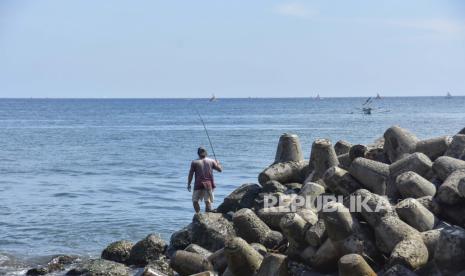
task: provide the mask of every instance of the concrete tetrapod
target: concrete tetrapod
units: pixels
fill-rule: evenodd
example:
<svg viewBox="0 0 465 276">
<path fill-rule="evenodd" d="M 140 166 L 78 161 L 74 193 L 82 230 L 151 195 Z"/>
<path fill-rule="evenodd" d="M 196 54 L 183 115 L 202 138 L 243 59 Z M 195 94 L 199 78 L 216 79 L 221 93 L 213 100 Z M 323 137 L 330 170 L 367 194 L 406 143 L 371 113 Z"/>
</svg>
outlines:
<svg viewBox="0 0 465 276">
<path fill-rule="evenodd" d="M 204 257 L 202 255 L 182 250 L 177 250 L 173 256 L 170 260 L 170 267 L 181 275 L 190 275 L 206 271 L 213 271 L 213 267 L 209 261 Z"/>
<path fill-rule="evenodd" d="M 235 213 L 233 216 L 233 221 L 234 227 L 236 231 L 237 236 L 241 237 L 246 241 L 250 243 L 260 243 L 264 245 L 268 248 L 274 248 L 278 246 L 281 242 L 283 238 L 282 234 L 279 232 L 271 230 L 266 223 L 261 220 L 251 209 L 243 208 Z"/>
<path fill-rule="evenodd" d="M 389 175 L 389 165 L 379 162 L 360 157 L 355 159 L 352 163 L 349 169 L 350 174 L 356 179 L 367 189 L 377 194 L 382 195 L 386 195 L 386 187 L 387 179 Z"/>
<path fill-rule="evenodd" d="M 407 171 L 397 176 L 396 181 L 396 185 L 398 190 L 403 198 L 407 198 L 410 197 L 414 198 L 418 198 L 426 196 L 434 196 L 436 192 L 436 186 L 432 183 L 418 174 L 412 171 Z"/>
<path fill-rule="evenodd" d="M 327 169 L 333 166 L 338 166 L 339 162 L 335 151 L 331 144 L 330 140 L 326 139 L 316 139 L 312 145 L 310 157 L 309 166 L 310 174 L 305 181 L 306 182 L 316 181 L 322 178 Z"/>
<path fill-rule="evenodd" d="M 281 163 L 291 161 L 301 161 L 304 159 L 299 138 L 298 136 L 294 134 L 285 133 L 280 136 L 275 158 L 275 163 Z"/>
<path fill-rule="evenodd" d="M 375 276 L 377 275 L 364 259 L 363 257 L 357 254 L 347 254 L 340 258 L 338 263 L 339 273 L 340 276 Z"/>
<path fill-rule="evenodd" d="M 227 241 L 225 247 L 225 252 L 228 262 L 228 269 L 232 274 L 237 276 L 248 275 L 253 275 L 258 270 L 261 265 L 263 258 L 261 254 L 260 254 L 244 240 L 241 238 L 236 237 Z"/>
<path fill-rule="evenodd" d="M 417 142 L 418 142 L 418 138 L 413 134 L 407 130 L 402 128 L 398 126 L 392 126 L 385 131 L 384 136 L 385 139 L 384 144 L 384 149 L 390 161 L 394 162 L 401 158 L 406 154 L 411 153 L 415 151 Z"/>
<path fill-rule="evenodd" d="M 450 174 L 456 170 L 463 169 L 465 169 L 465 161 L 461 160 L 451 157 L 445 156 L 441 156 L 434 161 L 433 166 L 432 168 L 434 173 L 439 180 L 444 181 Z"/>
</svg>

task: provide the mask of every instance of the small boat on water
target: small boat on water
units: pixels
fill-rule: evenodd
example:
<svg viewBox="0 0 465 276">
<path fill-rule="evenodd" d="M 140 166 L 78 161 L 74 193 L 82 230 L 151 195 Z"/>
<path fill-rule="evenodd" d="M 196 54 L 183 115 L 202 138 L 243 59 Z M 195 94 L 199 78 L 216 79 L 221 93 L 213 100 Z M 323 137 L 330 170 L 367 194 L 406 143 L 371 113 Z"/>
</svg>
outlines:
<svg viewBox="0 0 465 276">
<path fill-rule="evenodd" d="M 378 92 L 376 98 L 377 99 L 382 99 L 382 98 Z"/>
<path fill-rule="evenodd" d="M 447 92 L 446 97 L 446 98 L 450 99 L 448 98 L 452 98 L 452 96 L 450 92 Z"/>
<path fill-rule="evenodd" d="M 209 102 L 213 102 L 218 100 L 217 99 L 213 93 L 212 96 L 209 100 Z"/>
<path fill-rule="evenodd" d="M 321 100 L 321 98 L 319 94 L 317 94 L 317 97 L 316 95 L 315 100 Z"/>
<path fill-rule="evenodd" d="M 371 115 L 372 113 L 372 108 L 370 107 L 364 107 L 362 110 L 365 115 Z"/>
</svg>

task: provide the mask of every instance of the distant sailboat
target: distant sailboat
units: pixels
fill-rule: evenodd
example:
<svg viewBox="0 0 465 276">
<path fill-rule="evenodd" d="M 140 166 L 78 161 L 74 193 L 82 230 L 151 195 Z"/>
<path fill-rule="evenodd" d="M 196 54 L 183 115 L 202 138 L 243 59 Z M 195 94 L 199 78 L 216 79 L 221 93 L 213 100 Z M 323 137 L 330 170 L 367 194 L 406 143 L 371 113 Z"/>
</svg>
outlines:
<svg viewBox="0 0 465 276">
<path fill-rule="evenodd" d="M 382 99 L 382 98 L 378 92 L 376 98 L 377 99 Z"/>
<path fill-rule="evenodd" d="M 315 100 L 321 100 L 320 95 L 318 93 L 317 96 L 316 95 Z"/>
<path fill-rule="evenodd" d="M 452 98 L 452 96 L 450 92 L 448 92 L 447 91 L 446 98 Z"/>
<path fill-rule="evenodd" d="M 212 102 L 217 101 L 217 97 L 216 99 L 215 94 L 212 94 L 212 96 L 209 100 L 209 102 Z"/>
</svg>

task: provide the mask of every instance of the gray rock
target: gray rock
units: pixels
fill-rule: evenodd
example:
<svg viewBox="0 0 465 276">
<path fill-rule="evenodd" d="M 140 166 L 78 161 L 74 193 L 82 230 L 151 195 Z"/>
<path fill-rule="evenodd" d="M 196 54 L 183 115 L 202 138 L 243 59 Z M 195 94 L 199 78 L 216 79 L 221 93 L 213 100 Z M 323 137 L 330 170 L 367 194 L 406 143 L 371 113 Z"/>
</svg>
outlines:
<svg viewBox="0 0 465 276">
<path fill-rule="evenodd" d="M 81 264 L 77 267 L 69 271 L 68 271 L 66 275 L 73 276 L 78 276 L 76 275 L 83 276 L 129 276 L 130 274 L 129 268 L 122 264 L 111 261 L 100 259 L 96 259 L 87 261 Z"/>
<path fill-rule="evenodd" d="M 339 141 L 335 143 L 334 147 L 335 151 L 338 156 L 344 154 L 349 153 L 349 151 L 352 146 L 352 144 L 348 142 L 343 140 L 339 140 Z"/>
<path fill-rule="evenodd" d="M 43 266 L 39 266 L 28 270 L 25 274 L 29 276 L 41 275 L 45 275 L 47 274 L 65 270 L 65 265 L 70 265 L 75 262 L 78 258 L 77 256 L 61 255 L 57 255 L 59 256 L 54 256 L 51 260 L 47 262 L 47 264 Z"/>
<path fill-rule="evenodd" d="M 361 157 L 365 158 L 365 156 L 368 151 L 368 150 L 367 146 L 359 144 L 358 145 L 354 145 L 350 148 L 349 153 L 349 157 L 352 161 L 356 159 L 357 158 Z"/>
<path fill-rule="evenodd" d="M 226 197 L 224 199 L 223 203 L 218 206 L 217 211 L 223 213 L 227 213 L 231 211 L 235 212 L 236 211 L 243 208 L 252 208 L 255 204 L 255 200 L 262 189 L 261 185 L 255 184 L 243 184 Z"/>
<path fill-rule="evenodd" d="M 381 276 L 417 276 L 417 274 L 412 271 L 404 266 L 405 265 L 397 264 L 389 268 L 384 272 L 379 275 Z"/>
<path fill-rule="evenodd" d="M 170 243 L 167 249 L 166 255 L 171 256 L 177 250 L 181 250 L 185 249 L 188 245 L 192 243 L 192 224 L 189 224 L 189 225 L 173 233 L 170 238 Z"/>
<path fill-rule="evenodd" d="M 105 248 L 102 253 L 101 256 L 102 259 L 108 260 L 120 263 L 126 264 L 128 263 L 132 247 L 133 247 L 133 243 L 129 241 L 123 240 L 121 241 L 117 241 L 112 243 Z"/>
<path fill-rule="evenodd" d="M 169 261 L 165 256 L 161 256 L 159 259 L 155 260 L 151 260 L 147 266 L 145 267 L 143 272 L 141 276 L 174 276 L 174 271 L 172 270 L 170 266 Z"/>
<path fill-rule="evenodd" d="M 132 248 L 130 252 L 130 256 L 128 262 L 131 264 L 144 266 L 148 264 L 151 260 L 157 260 L 164 255 L 167 246 L 164 240 L 157 234 L 150 234 L 145 238 L 135 244 Z"/>
<path fill-rule="evenodd" d="M 195 215 L 194 216 L 192 226 L 192 242 L 197 244 L 211 251 L 215 251 L 224 247 L 225 241 L 230 238 L 235 237 L 235 233 L 234 228 L 232 223 L 225 218 L 223 214 L 219 213 L 200 213 Z"/>
<path fill-rule="evenodd" d="M 462 160 L 465 160 L 465 134 L 458 134 L 454 136 L 450 145 L 445 153 L 446 156 L 448 156 Z"/>
<path fill-rule="evenodd" d="M 262 192 L 264 193 L 268 193 L 285 192 L 287 189 L 288 188 L 277 181 L 272 180 L 267 182 L 263 185 Z"/>
</svg>

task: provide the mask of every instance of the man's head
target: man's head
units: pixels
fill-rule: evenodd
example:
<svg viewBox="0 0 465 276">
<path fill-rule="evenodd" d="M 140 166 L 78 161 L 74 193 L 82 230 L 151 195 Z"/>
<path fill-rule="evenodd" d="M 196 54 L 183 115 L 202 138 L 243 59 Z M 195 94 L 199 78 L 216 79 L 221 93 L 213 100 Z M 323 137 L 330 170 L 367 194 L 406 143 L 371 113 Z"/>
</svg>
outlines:
<svg viewBox="0 0 465 276">
<path fill-rule="evenodd" d="M 203 147 L 199 147 L 197 152 L 199 157 L 201 158 L 205 158 L 207 155 L 207 150 Z"/>
</svg>

